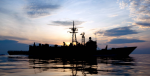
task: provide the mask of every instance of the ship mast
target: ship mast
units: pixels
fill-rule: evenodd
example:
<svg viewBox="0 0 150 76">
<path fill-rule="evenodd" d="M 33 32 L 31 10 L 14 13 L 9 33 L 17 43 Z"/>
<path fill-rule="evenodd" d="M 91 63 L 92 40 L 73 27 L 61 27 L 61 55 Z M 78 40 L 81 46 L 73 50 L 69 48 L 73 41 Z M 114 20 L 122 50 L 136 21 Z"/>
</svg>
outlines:
<svg viewBox="0 0 150 76">
<path fill-rule="evenodd" d="M 75 31 L 78 31 L 78 29 L 74 27 L 74 20 L 73 22 L 73 28 L 68 28 L 72 30 L 71 31 L 70 33 L 72 33 L 72 44 L 75 43 L 77 44 L 78 42 L 77 43 L 76 33 L 79 33 Z"/>
</svg>

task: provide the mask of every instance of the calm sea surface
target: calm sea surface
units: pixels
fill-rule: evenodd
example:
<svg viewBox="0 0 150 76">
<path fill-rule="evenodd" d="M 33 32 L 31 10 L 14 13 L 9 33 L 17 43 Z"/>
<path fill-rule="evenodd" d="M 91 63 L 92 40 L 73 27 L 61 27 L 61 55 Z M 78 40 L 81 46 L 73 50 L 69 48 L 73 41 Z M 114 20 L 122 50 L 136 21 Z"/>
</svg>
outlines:
<svg viewBox="0 0 150 76">
<path fill-rule="evenodd" d="M 81 59 L 55 58 L 37 58 L 25 56 L 20 56 L 6 55 L 0 56 L 0 76 L 117 76 L 150 76 L 150 54 L 132 54 L 128 57 L 124 58 L 113 58 L 97 57 L 91 58 Z"/>
</svg>

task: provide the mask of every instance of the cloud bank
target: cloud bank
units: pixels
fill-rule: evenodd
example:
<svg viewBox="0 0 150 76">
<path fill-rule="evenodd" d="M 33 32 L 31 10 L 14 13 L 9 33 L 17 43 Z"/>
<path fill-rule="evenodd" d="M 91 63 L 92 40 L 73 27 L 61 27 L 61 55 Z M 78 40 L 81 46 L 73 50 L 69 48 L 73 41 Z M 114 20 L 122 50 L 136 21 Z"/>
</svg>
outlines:
<svg viewBox="0 0 150 76">
<path fill-rule="evenodd" d="M 58 5 L 59 1 L 47 0 L 42 1 L 44 0 L 28 0 L 28 4 L 25 8 L 27 9 L 27 12 L 26 12 L 29 17 L 35 18 L 48 15 L 51 15 L 52 12 L 60 8 L 60 4 L 59 3 Z"/>
<path fill-rule="evenodd" d="M 144 40 L 132 39 L 113 39 L 107 43 L 112 44 L 118 44 L 129 43 L 133 43 L 142 42 L 146 42 Z"/>
<path fill-rule="evenodd" d="M 127 27 L 122 27 L 110 29 L 111 30 L 101 31 L 96 32 L 99 34 L 103 34 L 105 36 L 119 36 L 133 34 L 137 34 L 139 33 L 134 30 L 131 30 L 131 26 L 125 26 Z"/>
<path fill-rule="evenodd" d="M 130 16 L 135 22 L 132 24 L 139 26 L 146 27 L 150 28 L 150 0 L 124 0 L 117 2 L 120 4 L 120 8 L 123 9 L 126 7 L 128 8 L 130 12 Z"/>
<path fill-rule="evenodd" d="M 0 39 L 3 40 L 7 39 L 12 40 L 28 40 L 25 38 L 16 37 L 10 36 L 0 36 Z"/>
<path fill-rule="evenodd" d="M 52 21 L 52 24 L 48 24 L 48 25 L 61 26 L 72 26 L 73 25 L 73 21 Z M 84 23 L 84 21 L 74 21 L 74 25 L 77 26 L 75 25 L 80 25 Z"/>
<path fill-rule="evenodd" d="M 136 25 L 141 26 L 150 27 L 150 23 L 138 22 L 136 23 L 132 23 L 132 25 Z"/>
</svg>

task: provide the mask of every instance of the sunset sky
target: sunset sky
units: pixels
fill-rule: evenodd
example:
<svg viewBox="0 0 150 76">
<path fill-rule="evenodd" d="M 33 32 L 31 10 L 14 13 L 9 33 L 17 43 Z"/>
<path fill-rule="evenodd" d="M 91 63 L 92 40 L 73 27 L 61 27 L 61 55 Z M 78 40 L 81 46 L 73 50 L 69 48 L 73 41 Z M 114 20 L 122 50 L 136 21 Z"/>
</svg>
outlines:
<svg viewBox="0 0 150 76">
<path fill-rule="evenodd" d="M 62 45 L 63 41 L 67 43 L 71 43 L 71 34 L 67 31 L 72 31 L 68 28 L 71 28 L 73 24 L 73 20 L 74 22 L 76 27 L 78 28 L 77 39 L 78 42 L 81 42 L 81 33 L 85 31 L 85 40 L 88 41 L 90 36 L 95 42 L 95 34 L 93 33 L 96 33 L 97 44 L 100 49 L 105 48 L 106 45 L 108 45 L 108 48 L 127 47 L 137 46 L 136 50 L 132 52 L 135 53 L 146 54 L 146 53 L 150 54 L 150 0 L 0 0 L 0 54 L 7 54 L 8 49 L 9 50 L 29 50 L 29 45 L 31 45 L 35 42 L 36 44 L 40 43 L 44 44 L 47 43 L 51 45 L 57 44 L 58 45 Z"/>
</svg>

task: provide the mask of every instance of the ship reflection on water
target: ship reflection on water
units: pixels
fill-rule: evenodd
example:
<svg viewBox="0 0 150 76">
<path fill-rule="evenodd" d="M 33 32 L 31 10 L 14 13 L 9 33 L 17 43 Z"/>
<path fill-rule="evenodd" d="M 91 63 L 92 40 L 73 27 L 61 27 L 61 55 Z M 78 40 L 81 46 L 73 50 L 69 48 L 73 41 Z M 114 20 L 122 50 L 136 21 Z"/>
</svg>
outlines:
<svg viewBox="0 0 150 76">
<path fill-rule="evenodd" d="M 0 76 L 98 76 L 117 76 L 150 76 L 150 71 L 149 73 L 150 65 L 150 59 L 146 59 L 150 57 L 150 54 L 132 54 L 128 57 L 87 57 L 72 58 L 70 57 L 48 57 L 22 56 L 16 56 L 12 55 L 6 56 L 0 56 Z"/>
<path fill-rule="evenodd" d="M 82 74 L 82 75 L 86 76 L 87 74 L 90 75 L 94 75 L 92 74 L 96 75 L 99 74 L 106 75 L 104 74 L 108 75 L 109 73 L 113 74 L 112 73 L 120 74 L 118 73 L 127 74 L 123 71 L 125 71 L 128 69 L 133 69 L 129 67 L 123 68 L 126 69 L 126 70 L 119 69 L 118 67 L 123 66 L 134 66 L 135 64 L 131 62 L 134 62 L 134 59 L 131 57 L 124 57 L 120 58 L 114 57 L 91 57 L 81 58 L 83 57 L 77 58 L 64 58 L 66 57 L 61 58 L 49 57 L 51 58 L 43 57 L 42 58 L 36 57 L 30 57 L 29 55 L 29 59 L 30 67 L 31 69 L 40 70 L 35 72 L 36 73 L 41 73 L 45 71 L 67 72 L 70 72 L 71 75 L 74 76 Z M 117 71 L 114 67 L 114 65 L 117 69 Z"/>
</svg>

